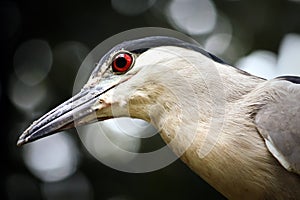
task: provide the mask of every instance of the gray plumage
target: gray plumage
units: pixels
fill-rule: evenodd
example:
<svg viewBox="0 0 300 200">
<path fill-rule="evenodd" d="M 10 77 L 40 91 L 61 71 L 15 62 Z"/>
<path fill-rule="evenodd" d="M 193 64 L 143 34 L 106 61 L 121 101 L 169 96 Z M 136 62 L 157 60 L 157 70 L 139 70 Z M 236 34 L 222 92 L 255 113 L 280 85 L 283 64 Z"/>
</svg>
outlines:
<svg viewBox="0 0 300 200">
<path fill-rule="evenodd" d="M 289 79 L 295 79 L 300 80 L 300 78 L 292 77 L 286 77 L 284 78 L 279 78 L 271 83 L 269 88 L 270 100 L 267 104 L 262 106 L 258 111 L 255 122 L 256 122 L 258 130 L 263 137 L 269 150 L 272 154 L 287 170 L 300 174 L 300 84 L 293 83 Z"/>
</svg>

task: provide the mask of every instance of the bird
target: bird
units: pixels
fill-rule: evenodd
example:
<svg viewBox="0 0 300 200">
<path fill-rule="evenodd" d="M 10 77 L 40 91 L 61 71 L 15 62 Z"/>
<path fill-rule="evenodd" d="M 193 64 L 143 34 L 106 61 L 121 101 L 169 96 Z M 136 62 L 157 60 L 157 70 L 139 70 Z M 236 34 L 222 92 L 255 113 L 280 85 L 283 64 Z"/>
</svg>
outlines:
<svg viewBox="0 0 300 200">
<path fill-rule="evenodd" d="M 288 75 L 274 78 L 269 80 L 253 75 L 234 67 L 216 56 L 202 49 L 199 45 L 181 40 L 174 37 L 156 35 L 125 41 L 115 46 L 99 59 L 88 80 L 81 90 L 71 98 L 47 113 L 34 122 L 22 133 L 17 142 L 18 147 L 25 144 L 67 129 L 112 118 L 125 117 L 137 118 L 147 121 L 157 128 L 162 139 L 185 164 L 228 199 L 300 199 L 300 77 Z"/>
</svg>

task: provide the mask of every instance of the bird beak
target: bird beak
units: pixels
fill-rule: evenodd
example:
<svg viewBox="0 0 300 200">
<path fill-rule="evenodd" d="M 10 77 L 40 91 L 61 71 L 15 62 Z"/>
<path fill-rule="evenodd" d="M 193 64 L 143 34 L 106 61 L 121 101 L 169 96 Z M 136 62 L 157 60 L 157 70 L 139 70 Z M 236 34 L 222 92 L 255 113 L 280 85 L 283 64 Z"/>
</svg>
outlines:
<svg viewBox="0 0 300 200">
<path fill-rule="evenodd" d="M 60 105 L 44 115 L 39 119 L 34 122 L 27 128 L 19 138 L 17 145 L 19 146 L 50 135 L 60 131 L 72 128 L 76 126 L 92 123 L 97 121 L 112 118 L 104 116 L 100 118 L 97 116 L 95 111 L 99 111 L 101 109 L 109 107 L 110 105 L 105 103 L 101 103 L 101 96 L 109 90 L 118 85 L 120 80 L 112 78 L 109 80 L 101 81 L 101 83 L 96 86 L 90 87 L 84 87 L 79 93 Z"/>
</svg>

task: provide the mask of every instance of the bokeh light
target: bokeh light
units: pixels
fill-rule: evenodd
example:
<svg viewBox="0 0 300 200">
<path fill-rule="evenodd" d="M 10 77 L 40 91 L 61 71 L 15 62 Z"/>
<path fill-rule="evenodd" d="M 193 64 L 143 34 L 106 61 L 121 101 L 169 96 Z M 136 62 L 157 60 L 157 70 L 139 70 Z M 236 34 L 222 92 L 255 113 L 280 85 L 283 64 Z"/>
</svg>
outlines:
<svg viewBox="0 0 300 200">
<path fill-rule="evenodd" d="M 169 20 L 174 27 L 191 35 L 195 35 L 204 34 L 210 33 L 214 28 L 217 20 L 217 15 L 215 7 L 213 3 L 209 0 L 200 0 L 202 1 L 194 0 L 172 0 L 167 8 L 166 12 Z"/>
<path fill-rule="evenodd" d="M 218 34 L 214 34 L 210 36 L 209 36 L 204 45 L 204 47 L 207 51 L 212 53 L 216 55 L 220 55 L 224 53 L 228 48 L 230 45 L 231 40 L 232 36 L 230 34 L 222 33 L 216 33 Z"/>
<path fill-rule="evenodd" d="M 126 163 L 130 162 L 130 160 L 134 159 L 135 155 L 133 154 L 129 154 L 126 152 L 138 152 L 141 144 L 140 138 L 130 136 L 126 134 L 121 130 L 117 128 L 114 120 L 107 120 L 105 121 L 92 124 L 82 127 L 77 127 L 78 132 L 82 142 L 89 152 L 97 159 L 101 161 L 105 164 L 106 163 L 116 163 L 117 166 L 119 162 L 120 163 Z M 131 131 L 135 131 L 133 128 Z"/>
<path fill-rule="evenodd" d="M 289 74 L 300 75 L 300 35 L 298 34 L 287 34 L 283 39 L 280 46 L 279 50 L 278 63 L 277 65 L 279 74 Z"/>
<path fill-rule="evenodd" d="M 246 71 L 251 74 L 268 79 L 274 78 L 277 74 L 276 69 L 277 58 L 276 54 L 273 53 L 269 51 L 261 50 L 257 50 L 246 57 L 242 58 L 237 62 L 235 66 L 241 69 Z"/>
<path fill-rule="evenodd" d="M 286 34 L 281 43 L 279 49 L 278 56 L 274 53 L 270 51 L 262 50 L 257 50 L 246 56 L 238 60 L 235 66 L 252 74 L 258 76 L 268 79 L 274 78 L 278 76 L 285 75 L 299 75 L 300 73 L 299 62 L 300 64 L 300 35 L 296 34 Z"/>
<path fill-rule="evenodd" d="M 79 160 L 77 148 L 73 140 L 70 136 L 65 133 L 60 133 L 36 142 L 24 146 L 23 151 L 23 155 L 24 161 L 30 171 L 36 176 L 42 180 L 48 182 L 57 181 L 62 180 L 74 173 L 76 171 L 78 162 Z"/>
<path fill-rule="evenodd" d="M 50 47 L 48 43 L 43 40 L 36 39 L 30 40 L 25 42 L 19 46 L 15 53 L 14 60 L 14 67 L 17 77 L 21 80 L 26 84 L 31 86 L 40 83 L 47 75 L 51 68 L 52 64 L 52 52 Z"/>
<path fill-rule="evenodd" d="M 15 106 L 20 109 L 26 111 L 32 111 L 36 110 L 38 105 L 45 99 L 47 93 L 47 89 L 45 85 L 44 84 L 32 85 L 32 86 L 24 84 L 25 83 L 21 81 L 13 76 L 10 78 L 9 91 L 9 95 L 10 99 Z"/>
</svg>

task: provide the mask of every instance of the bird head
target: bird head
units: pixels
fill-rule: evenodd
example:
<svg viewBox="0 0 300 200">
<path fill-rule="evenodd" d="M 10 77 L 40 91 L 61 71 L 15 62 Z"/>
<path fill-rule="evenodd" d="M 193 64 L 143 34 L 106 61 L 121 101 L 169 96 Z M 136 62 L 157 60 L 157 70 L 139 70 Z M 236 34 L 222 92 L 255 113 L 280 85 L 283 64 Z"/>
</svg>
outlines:
<svg viewBox="0 0 300 200">
<path fill-rule="evenodd" d="M 168 110 L 171 104 L 177 104 L 192 97 L 190 92 L 189 98 L 181 94 L 190 89 L 189 79 L 196 73 L 197 69 L 185 66 L 192 66 L 190 59 L 185 59 L 194 53 L 203 58 L 202 63 L 206 60 L 222 61 L 197 46 L 174 38 L 161 36 L 154 36 L 130 41 L 126 41 L 114 47 L 101 58 L 92 73 L 89 79 L 80 92 L 68 100 L 44 115 L 25 130 L 19 139 L 17 144 L 21 145 L 73 127 L 87 124 L 102 120 L 124 116 L 143 119 L 158 126 L 157 118 L 163 114 L 163 110 Z M 194 109 L 193 105 L 188 106 L 193 110 L 185 110 L 190 114 Z M 191 104 L 191 100 L 187 103 Z"/>
</svg>

